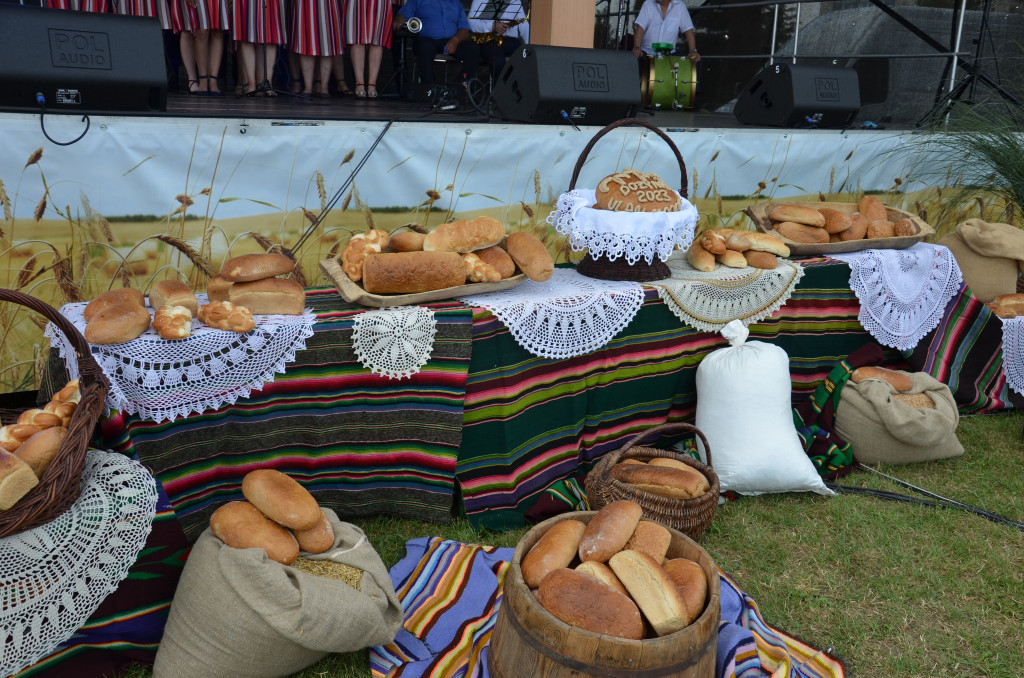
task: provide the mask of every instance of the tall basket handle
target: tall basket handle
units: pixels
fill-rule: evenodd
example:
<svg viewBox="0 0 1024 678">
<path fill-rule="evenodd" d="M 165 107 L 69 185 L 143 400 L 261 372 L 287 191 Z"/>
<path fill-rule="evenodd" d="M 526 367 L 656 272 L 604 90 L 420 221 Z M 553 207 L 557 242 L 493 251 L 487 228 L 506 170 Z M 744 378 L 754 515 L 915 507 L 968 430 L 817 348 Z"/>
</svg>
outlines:
<svg viewBox="0 0 1024 678">
<path fill-rule="evenodd" d="M 593 136 L 584 149 L 577 161 L 568 190 L 575 189 L 578 178 L 592 148 L 601 137 L 613 130 L 625 126 L 639 126 L 644 127 L 654 132 L 666 142 L 674 154 L 678 163 L 681 178 L 679 193 L 684 198 L 688 198 L 688 185 L 686 168 L 680 151 L 668 135 L 658 127 L 648 122 L 635 118 L 624 118 L 609 124 Z"/>
<path fill-rule="evenodd" d="M 609 461 L 603 476 L 608 476 L 613 465 L 618 462 L 624 452 L 628 450 L 644 439 L 653 434 L 671 431 L 691 432 L 697 435 L 703 444 L 708 466 L 713 466 L 710 446 L 703 432 L 695 426 L 683 422 L 678 423 L 668 423 L 653 427 L 636 435 L 617 450 L 608 455 Z"/>
</svg>

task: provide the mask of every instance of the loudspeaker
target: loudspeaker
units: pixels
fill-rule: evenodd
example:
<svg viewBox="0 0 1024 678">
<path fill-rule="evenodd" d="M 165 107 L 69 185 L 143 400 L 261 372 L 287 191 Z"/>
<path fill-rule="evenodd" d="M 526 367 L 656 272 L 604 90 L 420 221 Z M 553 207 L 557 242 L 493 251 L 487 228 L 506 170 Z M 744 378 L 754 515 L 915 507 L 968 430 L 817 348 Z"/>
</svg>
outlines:
<svg viewBox="0 0 1024 678">
<path fill-rule="evenodd" d="M 631 109 L 641 103 L 640 81 L 637 61 L 631 52 L 534 45 L 524 45 L 507 59 L 491 94 L 502 117 L 512 121 L 555 124 L 569 122 L 591 125 L 604 125 L 622 118 L 630 117 Z"/>
<path fill-rule="evenodd" d="M 156 18 L 34 8 L 0 3 L 0 108 L 39 112 L 37 93 L 44 97 L 47 112 L 74 113 L 151 112 L 166 110 L 167 78 L 161 25 Z"/>
<path fill-rule="evenodd" d="M 744 124 L 785 127 L 843 127 L 850 123 L 861 107 L 858 75 L 855 69 L 831 66 L 813 66 L 778 63 L 762 69 L 740 92 L 734 108 L 734 116 Z"/>
</svg>

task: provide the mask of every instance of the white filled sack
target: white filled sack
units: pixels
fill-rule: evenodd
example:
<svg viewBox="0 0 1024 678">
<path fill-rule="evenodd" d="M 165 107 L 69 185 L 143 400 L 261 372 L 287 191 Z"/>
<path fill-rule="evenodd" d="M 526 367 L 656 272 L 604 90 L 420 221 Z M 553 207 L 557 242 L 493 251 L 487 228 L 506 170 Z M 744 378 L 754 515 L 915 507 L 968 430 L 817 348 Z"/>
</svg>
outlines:
<svg viewBox="0 0 1024 678">
<path fill-rule="evenodd" d="M 739 320 L 733 320 L 720 331 L 731 346 L 711 352 L 698 366 L 696 377 L 697 395 L 696 426 L 706 435 L 711 451 L 711 465 L 719 476 L 722 492 L 731 491 L 743 494 L 800 491 L 811 491 L 827 495 L 834 494 L 824 484 L 802 446 L 794 424 L 791 397 L 791 380 L 788 354 L 779 346 L 757 341 L 746 342 L 748 330 Z M 708 462 L 699 437 L 697 443 L 703 461 Z"/>
</svg>

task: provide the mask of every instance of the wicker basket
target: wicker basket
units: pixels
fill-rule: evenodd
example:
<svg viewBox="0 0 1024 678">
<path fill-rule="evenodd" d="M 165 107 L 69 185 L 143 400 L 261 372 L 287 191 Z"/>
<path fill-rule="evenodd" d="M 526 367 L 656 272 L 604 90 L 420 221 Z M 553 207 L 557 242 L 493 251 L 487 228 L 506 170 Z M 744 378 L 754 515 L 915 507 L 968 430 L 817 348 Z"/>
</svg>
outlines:
<svg viewBox="0 0 1024 678">
<path fill-rule="evenodd" d="M 0 512 L 0 538 L 28 530 L 51 521 L 66 511 L 79 496 L 80 480 L 87 451 L 96 425 L 103 410 L 109 383 L 91 353 L 89 345 L 74 325 L 48 304 L 23 293 L 0 288 L 0 302 L 9 302 L 24 306 L 39 313 L 59 328 L 70 341 L 76 352 L 79 367 L 81 399 L 73 414 L 65 436 L 54 459 L 42 476 L 38 485 L 31 490 L 9 510 Z"/>
<path fill-rule="evenodd" d="M 622 256 L 610 261 L 605 254 L 594 258 L 588 252 L 577 265 L 577 271 L 582 275 L 607 280 L 644 282 L 663 279 L 671 276 L 671 271 L 665 263 L 655 256 L 649 264 L 643 257 L 632 265 Z M 687 173 L 680 151 L 667 134 L 653 124 L 634 118 L 624 118 L 609 124 L 595 134 L 585 147 L 577 161 L 568 190 L 575 189 L 578 178 L 591 150 L 599 139 L 614 129 L 625 126 L 641 126 L 653 131 L 667 143 L 675 156 L 680 170 L 681 182 L 679 193 L 684 198 L 688 197 Z"/>
<path fill-rule="evenodd" d="M 636 445 L 643 439 L 654 434 L 673 432 L 693 432 L 701 439 L 709 464 L 712 460 L 710 447 L 703 433 L 694 426 L 683 423 L 662 425 L 650 429 L 636 436 L 620 448 L 603 457 L 586 477 L 586 491 L 591 510 L 598 510 L 612 501 L 625 499 L 634 501 L 642 507 L 644 517 L 662 523 L 678 530 L 696 541 L 711 523 L 718 505 L 720 486 L 718 476 L 711 467 L 686 455 L 671 451 Z M 611 476 L 612 467 L 624 459 L 634 459 L 645 462 L 658 457 L 675 459 L 689 465 L 705 475 L 709 483 L 709 490 L 696 499 L 676 499 L 650 493 L 619 481 Z"/>
</svg>

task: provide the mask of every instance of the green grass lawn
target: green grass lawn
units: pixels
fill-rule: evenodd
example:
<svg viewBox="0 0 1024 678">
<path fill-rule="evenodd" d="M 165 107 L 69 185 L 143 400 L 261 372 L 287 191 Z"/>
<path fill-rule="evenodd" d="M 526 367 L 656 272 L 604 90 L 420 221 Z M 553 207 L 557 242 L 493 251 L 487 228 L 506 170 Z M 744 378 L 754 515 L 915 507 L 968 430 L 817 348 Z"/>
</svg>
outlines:
<svg viewBox="0 0 1024 678">
<path fill-rule="evenodd" d="M 846 494 L 830 497 L 806 494 L 746 497 L 719 507 L 712 524 L 699 542 L 757 603 L 767 623 L 829 653 L 844 664 L 848 676 L 913 678 L 929 676 L 1021 676 L 1024 665 L 1024 533 L 967 512 Z M 1024 412 L 962 418 L 957 433 L 967 452 L 959 458 L 909 466 L 879 468 L 884 472 L 922 488 L 1024 523 Z M 389 567 L 402 557 L 406 540 L 423 536 L 440 536 L 467 542 L 513 547 L 527 529 L 503 533 L 477 532 L 462 518 L 446 526 L 382 517 L 358 521 Z M 370 675 L 366 651 L 332 656 L 295 675 L 300 678 L 345 678 Z M 840 480 L 841 484 L 882 489 L 921 497 L 889 480 L 864 470 Z M 150 671 L 139 668 L 121 678 L 146 678 Z"/>
</svg>

